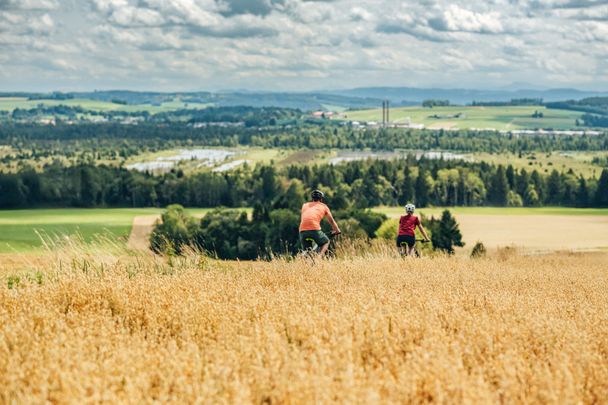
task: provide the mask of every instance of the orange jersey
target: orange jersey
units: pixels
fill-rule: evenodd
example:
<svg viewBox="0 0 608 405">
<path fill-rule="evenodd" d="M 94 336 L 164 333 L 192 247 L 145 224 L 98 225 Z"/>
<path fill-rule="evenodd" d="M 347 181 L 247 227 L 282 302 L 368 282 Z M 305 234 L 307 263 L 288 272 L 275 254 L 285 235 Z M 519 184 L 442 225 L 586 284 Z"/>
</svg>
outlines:
<svg viewBox="0 0 608 405">
<path fill-rule="evenodd" d="M 327 205 L 319 201 L 314 201 L 303 204 L 301 212 L 301 221 L 299 229 L 300 232 L 305 231 L 318 230 L 322 229 L 320 225 L 321 221 L 330 211 Z"/>
</svg>

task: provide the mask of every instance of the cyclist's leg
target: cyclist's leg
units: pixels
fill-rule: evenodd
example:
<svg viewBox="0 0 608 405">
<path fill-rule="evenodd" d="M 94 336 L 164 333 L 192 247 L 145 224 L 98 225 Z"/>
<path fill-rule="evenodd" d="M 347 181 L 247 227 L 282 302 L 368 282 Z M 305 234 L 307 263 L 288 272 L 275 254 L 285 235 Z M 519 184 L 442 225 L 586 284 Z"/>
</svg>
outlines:
<svg viewBox="0 0 608 405">
<path fill-rule="evenodd" d="M 396 245 L 399 252 L 399 253 L 402 257 L 407 255 L 406 244 L 405 239 L 404 241 L 403 235 L 399 235 L 396 240 Z"/>
<path fill-rule="evenodd" d="M 307 231 L 302 231 L 304 232 L 300 232 L 300 243 L 303 251 L 309 251 L 313 249 L 315 239 L 311 237 Z"/>
<path fill-rule="evenodd" d="M 328 242 L 321 246 L 320 245 L 319 254 L 319 255 L 323 256 L 327 251 L 329 247 L 329 242 Z"/>
<path fill-rule="evenodd" d="M 413 254 L 415 254 L 416 250 L 415 246 L 416 244 L 415 237 L 409 236 L 411 235 L 406 235 L 406 237 L 405 239 L 407 243 L 407 255 L 410 256 Z"/>
<path fill-rule="evenodd" d="M 330 241 L 328 237 L 320 230 L 316 232 L 314 237 L 315 241 L 318 246 L 318 251 L 319 255 L 324 256 L 327 251 L 329 247 Z"/>
</svg>

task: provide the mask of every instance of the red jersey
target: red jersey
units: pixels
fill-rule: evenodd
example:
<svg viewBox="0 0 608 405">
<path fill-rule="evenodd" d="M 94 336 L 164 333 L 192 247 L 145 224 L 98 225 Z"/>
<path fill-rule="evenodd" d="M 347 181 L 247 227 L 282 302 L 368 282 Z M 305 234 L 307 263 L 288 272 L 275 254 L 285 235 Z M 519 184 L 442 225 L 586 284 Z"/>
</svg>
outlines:
<svg viewBox="0 0 608 405">
<path fill-rule="evenodd" d="M 410 214 L 400 217 L 399 224 L 399 230 L 398 235 L 406 235 L 415 236 L 415 232 L 416 226 L 421 225 L 418 217 Z"/>
</svg>

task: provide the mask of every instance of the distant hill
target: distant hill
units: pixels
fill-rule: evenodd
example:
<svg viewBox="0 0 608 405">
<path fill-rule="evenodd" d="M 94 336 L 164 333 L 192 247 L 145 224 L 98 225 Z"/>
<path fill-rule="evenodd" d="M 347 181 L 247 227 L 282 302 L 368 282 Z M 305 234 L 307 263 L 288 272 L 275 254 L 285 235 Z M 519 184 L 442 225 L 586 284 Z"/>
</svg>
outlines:
<svg viewBox="0 0 608 405">
<path fill-rule="evenodd" d="M 249 92 L 245 91 L 229 92 L 190 92 L 168 93 L 121 91 L 97 91 L 85 93 L 73 93 L 75 98 L 84 98 L 110 102 L 114 100 L 122 100 L 130 104 L 159 104 L 170 101 L 177 97 L 187 102 L 206 103 L 221 107 L 226 106 L 273 107 L 292 108 L 306 111 L 357 108 L 357 109 L 374 107 L 382 103 L 381 99 L 377 99 L 370 97 L 364 97 L 332 94 L 319 92 L 309 92 L 305 93 L 295 92 Z"/>
<path fill-rule="evenodd" d="M 425 99 L 447 100 L 451 103 L 463 105 L 475 102 L 498 102 L 516 99 L 541 99 L 545 102 L 553 102 L 567 100 L 579 100 L 592 97 L 607 97 L 608 92 L 596 92 L 573 89 L 484 90 L 398 87 L 366 87 L 353 89 L 306 92 L 273 92 L 251 91 L 197 92 L 144 92 L 121 90 L 65 93 L 58 92 L 48 93 L 0 93 L 0 97 L 24 97 L 31 100 L 46 99 L 60 100 L 73 98 L 80 99 L 89 99 L 120 104 L 142 104 L 159 105 L 178 99 L 186 103 L 199 103 L 219 106 L 279 107 L 299 109 L 304 111 L 323 110 L 366 109 L 381 106 L 383 100 L 388 99 L 393 107 L 421 104 Z"/>
<path fill-rule="evenodd" d="M 75 97 L 88 98 L 109 101 L 118 99 L 127 101 L 131 104 L 154 103 L 161 103 L 176 96 L 200 102 L 223 106 L 282 107 L 300 109 L 304 111 L 317 110 L 330 110 L 335 108 L 352 109 L 360 109 L 380 106 L 383 99 L 388 99 L 393 106 L 417 105 L 428 99 L 448 100 L 453 104 L 470 104 L 476 101 L 509 101 L 513 99 L 535 98 L 550 102 L 566 100 L 578 100 L 586 98 L 608 96 L 608 92 L 596 92 L 573 89 L 550 89 L 546 90 L 532 89 L 510 90 L 443 89 L 439 88 L 389 87 L 367 87 L 343 90 L 332 90 L 313 92 L 252 92 L 244 91 L 165 93 L 118 91 L 101 91 L 89 93 L 74 93 Z"/>
<path fill-rule="evenodd" d="M 583 91 L 575 89 L 556 89 L 540 90 L 536 89 L 504 90 L 447 89 L 433 88 L 391 87 L 367 87 L 344 90 L 331 90 L 327 93 L 345 96 L 381 99 L 387 99 L 396 104 L 413 103 L 419 103 L 428 99 L 435 99 L 448 100 L 453 104 L 469 104 L 475 101 L 509 101 L 513 99 L 534 98 L 540 98 L 547 102 L 566 100 L 578 100 L 590 97 L 608 96 L 608 92 L 601 92 Z"/>
</svg>

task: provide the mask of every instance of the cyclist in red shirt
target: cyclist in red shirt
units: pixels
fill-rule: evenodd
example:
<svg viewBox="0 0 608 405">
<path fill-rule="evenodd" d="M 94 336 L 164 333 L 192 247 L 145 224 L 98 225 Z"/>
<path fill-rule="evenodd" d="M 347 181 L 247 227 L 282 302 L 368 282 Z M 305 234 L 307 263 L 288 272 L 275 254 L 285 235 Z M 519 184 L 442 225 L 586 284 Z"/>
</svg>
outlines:
<svg viewBox="0 0 608 405">
<path fill-rule="evenodd" d="M 414 215 L 415 207 L 412 203 L 405 206 L 406 211 L 406 215 L 400 217 L 398 234 L 396 242 L 398 248 L 401 255 L 410 255 L 414 250 L 416 241 L 415 236 L 415 230 L 417 226 L 420 229 L 425 241 L 428 242 L 429 238 L 418 217 Z M 407 252 L 403 245 L 403 244 L 407 243 Z"/>
</svg>

